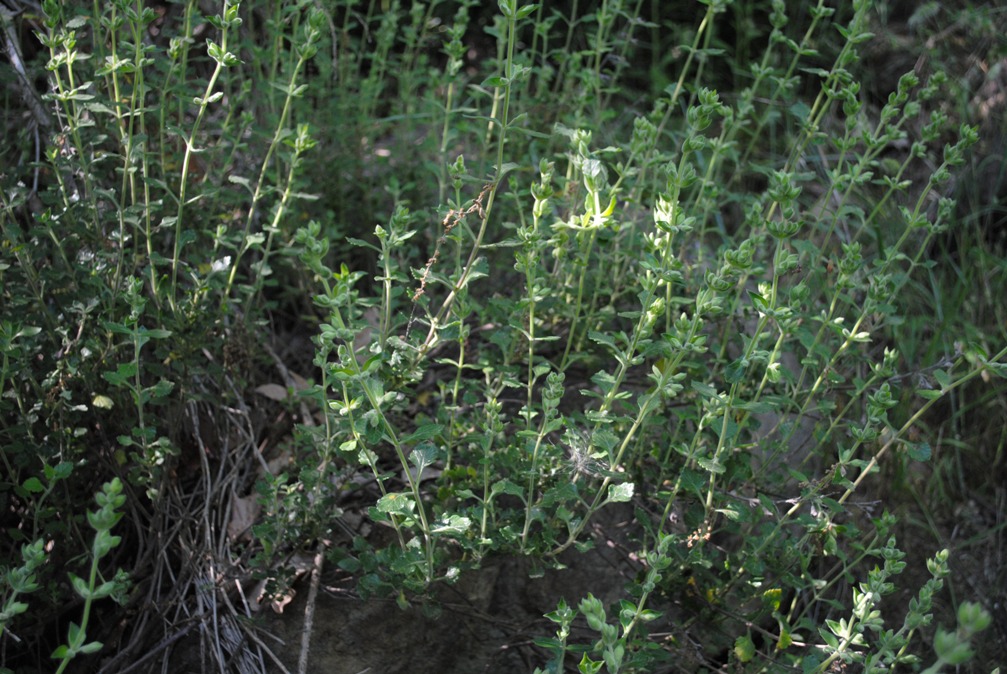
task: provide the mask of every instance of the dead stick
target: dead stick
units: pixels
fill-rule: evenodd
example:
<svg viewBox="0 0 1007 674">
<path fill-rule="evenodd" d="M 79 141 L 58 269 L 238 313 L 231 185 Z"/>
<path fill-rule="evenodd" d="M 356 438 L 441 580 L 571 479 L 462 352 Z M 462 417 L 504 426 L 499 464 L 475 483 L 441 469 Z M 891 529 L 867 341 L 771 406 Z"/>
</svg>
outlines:
<svg viewBox="0 0 1007 674">
<path fill-rule="evenodd" d="M 190 624 L 164 639 L 155 646 L 143 656 L 125 668 L 116 670 L 122 674 L 134 671 L 149 660 L 153 658 L 183 637 L 198 623 L 192 621 Z M 113 671 L 107 666 L 100 671 Z"/>
<path fill-rule="evenodd" d="M 282 662 L 255 633 L 254 628 L 245 621 L 240 621 L 239 623 L 245 631 L 246 636 L 256 644 L 273 662 L 283 674 L 290 674 Z M 222 591 L 221 595 L 231 611 L 232 615 L 237 616 L 241 615 L 236 610 L 227 593 Z M 248 603 L 243 590 L 236 579 L 236 583 L 246 611 L 245 617 L 249 617 Z M 262 660 L 260 652 L 260 661 Z"/>
<path fill-rule="evenodd" d="M 298 674 L 306 674 L 311 635 L 313 627 L 314 610 L 319 589 L 321 570 L 324 559 L 325 544 L 320 541 L 317 547 L 311 574 L 310 586 L 308 595 L 301 641 L 301 649 L 298 664 Z"/>
</svg>

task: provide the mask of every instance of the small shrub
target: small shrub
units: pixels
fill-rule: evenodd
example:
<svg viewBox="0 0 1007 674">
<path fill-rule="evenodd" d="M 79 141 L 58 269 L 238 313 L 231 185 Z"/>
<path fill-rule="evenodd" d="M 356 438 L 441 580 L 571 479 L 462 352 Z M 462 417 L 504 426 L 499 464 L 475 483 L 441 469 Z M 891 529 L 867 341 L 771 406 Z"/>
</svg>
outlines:
<svg viewBox="0 0 1007 674">
<path fill-rule="evenodd" d="M 356 577 L 361 593 L 421 601 L 492 556 L 527 555 L 540 571 L 596 545 L 590 528 L 615 508 L 634 514 L 626 538 L 639 568 L 617 605 L 607 606 L 593 594 L 567 598 L 547 615 L 557 633 L 539 636 L 540 671 L 651 671 L 700 643 L 694 667 L 823 672 L 853 663 L 869 672 L 917 666 L 928 657 L 935 598 L 950 573 L 948 550 L 933 553 L 927 579 L 904 607 L 889 606 L 906 565 L 885 495 L 882 467 L 924 464 L 936 449 L 924 422 L 939 405 L 979 380 L 1005 376 L 1005 348 L 974 332 L 950 345 L 924 329 L 906 297 L 933 273 L 932 243 L 957 225 L 952 182 L 978 137 L 976 127 L 954 122 L 941 100 L 948 76 L 908 69 L 879 100 L 860 84 L 859 52 L 870 39 L 871 5 L 699 2 L 699 19 L 658 3 L 601 2 L 587 7 L 463 2 L 223 3 L 219 15 L 203 17 L 195 3 L 157 11 L 121 0 L 80 10 L 46 0 L 34 25 L 51 91 L 24 111 L 47 135 L 32 171 L 2 173 L 2 413 L 5 590 L 0 637 L 18 632 L 29 608 L 41 623 L 63 620 L 66 571 L 84 602 L 56 656 L 62 663 L 101 648 L 89 623 L 92 601 L 121 591 L 130 569 L 111 580 L 112 525 L 122 516 L 132 522 L 133 573 L 158 578 L 152 595 L 168 606 L 202 601 L 228 570 L 251 558 L 268 591 L 280 594 L 295 575 L 285 562 L 300 547 L 327 548 L 329 560 Z M 965 662 L 990 616 L 963 603 L 956 632 L 936 632 L 932 671 Z M 300 391 L 272 343 L 288 316 L 313 334 L 313 353 L 294 356 L 312 380 Z M 285 391 L 257 407 L 245 395 L 269 380 L 264 363 L 282 373 Z M 93 541 L 74 505 L 104 482 Z M 235 503 L 254 498 L 263 513 L 253 525 L 227 534 Z M 32 134 L 16 131 L 8 155 L 31 157 Z M 285 471 L 268 462 L 261 449 L 275 443 L 290 460 Z M 347 537 L 350 515 L 365 517 L 374 533 Z M 291 425 L 272 436 L 262 429 L 270 412 Z M 140 657 L 140 637 L 117 657 Z"/>
</svg>

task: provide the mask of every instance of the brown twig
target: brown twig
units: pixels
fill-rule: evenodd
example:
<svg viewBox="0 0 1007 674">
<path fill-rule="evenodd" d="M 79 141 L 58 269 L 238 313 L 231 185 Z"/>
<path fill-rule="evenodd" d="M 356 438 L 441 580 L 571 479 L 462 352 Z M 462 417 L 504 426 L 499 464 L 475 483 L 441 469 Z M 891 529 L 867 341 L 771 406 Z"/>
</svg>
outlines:
<svg viewBox="0 0 1007 674">
<path fill-rule="evenodd" d="M 199 621 L 193 621 L 183 628 L 177 631 L 164 639 L 152 648 L 144 655 L 130 665 L 122 669 L 117 668 L 119 657 L 115 658 L 105 665 L 98 673 L 103 674 L 106 672 L 116 672 L 119 674 L 127 674 L 132 671 L 139 669 L 142 665 L 156 656 L 189 633 L 196 625 Z"/>
<path fill-rule="evenodd" d="M 313 628 L 314 611 L 319 588 L 321 571 L 324 560 L 324 554 L 325 546 L 324 542 L 319 542 L 315 554 L 312 568 L 309 592 L 305 609 L 305 618 L 302 632 L 301 647 L 298 663 L 298 674 L 306 674 L 311 635 Z"/>
<path fill-rule="evenodd" d="M 416 309 L 418 300 L 425 294 L 427 282 L 432 269 L 439 259 L 441 246 L 446 240 L 451 231 L 469 215 L 476 212 L 480 217 L 485 217 L 484 200 L 494 186 L 493 182 L 485 185 L 477 198 L 467 208 L 459 209 L 450 209 L 442 221 L 443 232 L 436 242 L 434 253 L 428 260 L 419 278 L 420 285 L 415 291 L 412 297 L 412 307 L 405 332 L 405 338 L 408 338 L 416 318 Z"/>
</svg>

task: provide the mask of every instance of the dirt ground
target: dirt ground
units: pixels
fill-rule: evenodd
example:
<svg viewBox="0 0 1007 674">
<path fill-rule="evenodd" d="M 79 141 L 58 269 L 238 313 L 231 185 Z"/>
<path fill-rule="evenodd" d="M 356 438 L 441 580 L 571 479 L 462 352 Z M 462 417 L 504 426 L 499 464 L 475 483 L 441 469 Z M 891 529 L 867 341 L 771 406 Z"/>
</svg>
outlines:
<svg viewBox="0 0 1007 674">
<path fill-rule="evenodd" d="M 627 549 L 602 531 L 630 513 L 609 513 L 604 526 L 595 527 L 595 547 L 584 554 L 570 549 L 560 559 L 565 568 L 544 570 L 544 575 L 532 578 L 533 560 L 513 557 L 489 559 L 482 569 L 462 574 L 457 584 L 440 586 L 433 602 L 400 608 L 394 598 L 361 600 L 351 589 L 352 582 L 337 570 L 323 573 L 315 607 L 307 671 L 331 674 L 363 674 L 531 672 L 547 663 L 546 651 L 534 645 L 534 639 L 554 635 L 555 625 L 543 617 L 563 597 L 572 607 L 592 592 L 608 607 L 625 597 L 624 585 L 643 568 L 627 554 Z M 949 627 L 954 623 L 953 602 L 980 600 L 995 615 L 992 627 L 975 642 L 977 657 L 968 671 L 988 672 L 1007 663 L 1007 566 L 992 531 L 1003 530 L 1003 523 L 990 522 L 980 502 L 961 505 L 958 523 L 942 522 L 942 541 L 933 540 L 932 531 L 919 526 L 908 515 L 898 529 L 900 546 L 907 554 L 908 567 L 897 583 L 898 592 L 885 603 L 887 627 L 899 628 L 906 605 L 927 578 L 926 560 L 942 547 L 951 547 L 952 575 L 935 603 L 935 623 Z M 266 672 L 297 672 L 308 592 L 307 579 L 296 584 L 297 595 L 281 615 L 264 608 L 255 622 L 257 633 L 280 662 L 267 662 Z M 682 659 L 681 639 L 673 661 L 662 672 L 693 672 L 711 661 L 698 645 L 687 661 Z M 570 643 L 588 643 L 596 636 L 577 624 L 574 628 Z M 665 615 L 654 630 L 675 633 L 673 617 Z M 913 646 L 928 664 L 933 657 L 917 638 Z"/>
<path fill-rule="evenodd" d="M 613 507 L 601 513 L 593 532 L 595 547 L 585 552 L 568 550 L 559 557 L 560 568 L 542 568 L 531 559 L 513 556 L 488 558 L 480 569 L 462 573 L 456 584 L 439 584 L 431 599 L 401 608 L 394 598 L 362 600 L 353 589 L 353 579 L 333 566 L 322 572 L 314 607 L 307 671 L 341 674 L 528 672 L 545 665 L 549 655 L 533 643 L 536 638 L 554 636 L 556 626 L 544 617 L 563 598 L 574 607 L 591 592 L 608 607 L 624 597 L 625 583 L 643 568 L 614 533 L 632 516 L 630 509 Z M 252 621 L 253 631 L 272 654 L 265 654 L 265 649 L 250 648 L 270 672 L 296 672 L 303 651 L 302 640 L 310 585 L 307 575 L 294 585 L 295 598 L 278 613 L 264 606 Z M 189 645 L 175 649 L 169 671 L 189 674 L 203 671 L 197 634 L 190 635 Z M 571 642 L 587 642 L 593 637 L 574 626 Z"/>
<path fill-rule="evenodd" d="M 361 599 L 354 590 L 354 579 L 333 565 L 324 566 L 313 606 L 313 622 L 305 672 L 333 674 L 390 674 L 531 672 L 547 663 L 549 654 L 533 640 L 554 635 L 556 626 L 544 617 L 562 597 L 573 608 L 591 592 L 608 608 L 625 598 L 624 588 L 643 568 L 625 534 L 634 514 L 629 506 L 613 506 L 600 512 L 592 533 L 594 547 L 584 553 L 569 549 L 558 559 L 562 568 L 540 569 L 532 559 L 512 556 L 487 558 L 480 569 L 462 573 L 455 584 L 438 584 L 431 601 L 415 601 L 403 610 L 393 597 Z M 955 623 L 954 607 L 963 601 L 980 601 L 994 616 L 993 624 L 974 644 L 978 656 L 965 671 L 987 673 L 1007 662 L 1007 560 L 1003 559 L 1004 522 L 996 522 L 996 512 L 1004 512 L 1003 506 L 974 498 L 945 513 L 921 515 L 917 503 L 886 504 L 901 510 L 896 533 L 899 548 L 906 552 L 907 567 L 883 606 L 886 627 L 899 629 L 907 604 L 929 577 L 925 561 L 942 548 L 949 548 L 952 572 L 934 603 L 934 624 L 950 627 Z M 310 583 L 307 575 L 294 585 L 296 595 L 280 614 L 264 606 L 247 626 L 265 648 L 250 648 L 260 663 L 238 671 L 298 672 Z M 670 660 L 661 672 L 727 671 L 726 661 L 710 651 L 717 635 L 682 633 L 677 617 L 669 612 L 651 626 L 652 638 L 666 645 Z M 176 648 L 169 671 L 187 674 L 208 671 L 200 661 L 197 635 L 193 632 L 189 647 Z M 599 635 L 588 631 L 581 619 L 574 623 L 569 643 L 588 644 Z M 917 636 L 912 646 L 927 665 L 934 660 L 928 645 Z M 883 498 L 884 474 L 871 486 L 875 496 Z M 567 671 L 575 671 L 577 657 L 567 656 Z M 926 468 L 913 478 L 925 484 Z"/>
<path fill-rule="evenodd" d="M 440 589 L 433 614 L 417 605 L 403 611 L 394 600 L 364 601 L 336 588 L 328 588 L 318 596 L 308 671 L 336 674 L 388 673 L 393 674 L 422 671 L 450 673 L 495 672 L 533 672 L 535 667 L 544 665 L 543 652 L 532 645 L 533 638 L 551 635 L 555 627 L 542 616 L 555 608 L 561 596 L 574 605 L 589 592 L 607 591 L 602 599 L 607 605 L 619 599 L 624 579 L 621 569 L 626 566 L 613 549 L 598 548 L 585 555 L 570 554 L 568 569 L 546 571 L 542 577 L 530 579 L 531 563 L 523 558 L 496 559 L 478 571 L 463 575 L 457 585 Z M 262 626 L 284 642 L 279 654 L 288 671 L 296 671 L 306 592 L 301 592 L 283 616 L 265 615 Z"/>
</svg>

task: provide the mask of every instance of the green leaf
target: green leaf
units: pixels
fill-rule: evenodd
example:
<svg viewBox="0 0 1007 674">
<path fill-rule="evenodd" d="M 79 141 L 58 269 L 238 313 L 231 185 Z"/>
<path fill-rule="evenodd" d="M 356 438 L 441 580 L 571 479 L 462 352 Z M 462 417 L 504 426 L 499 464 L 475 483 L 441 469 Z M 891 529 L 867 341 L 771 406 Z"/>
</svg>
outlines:
<svg viewBox="0 0 1007 674">
<path fill-rule="evenodd" d="M 409 454 L 409 461 L 420 471 L 431 465 L 437 460 L 439 452 L 438 447 L 432 443 L 425 442 L 420 444 Z"/>
<path fill-rule="evenodd" d="M 571 482 L 563 482 L 558 486 L 548 489 L 542 496 L 541 503 L 542 507 L 550 507 L 557 503 L 567 503 L 576 500 L 578 496 L 577 488 L 575 484 Z"/>
<path fill-rule="evenodd" d="M 50 478 L 50 482 L 56 480 L 66 479 L 72 473 L 73 467 L 73 463 L 64 461 L 56 465 Z"/>
<path fill-rule="evenodd" d="M 116 590 L 117 584 L 113 581 L 106 581 L 94 589 L 92 593 L 92 599 L 100 599 L 111 595 Z"/>
<path fill-rule="evenodd" d="M 565 598 L 561 597 L 560 598 L 557 603 L 557 609 L 546 614 L 543 616 L 551 621 L 560 624 L 569 623 L 575 615 L 575 612 L 571 610 Z"/>
<path fill-rule="evenodd" d="M 107 528 L 98 530 L 92 545 L 93 554 L 98 558 L 103 557 L 120 544 L 122 537 L 111 535 L 108 531 L 123 514 L 113 512 L 106 522 L 93 522 L 92 513 L 88 513 L 89 522 L 94 528 L 98 529 L 97 524 L 104 526 L 107 525 Z"/>
<path fill-rule="evenodd" d="M 346 237 L 346 241 L 356 246 L 368 248 L 378 252 L 382 252 L 380 248 L 368 242 L 356 238 L 350 237 Z"/>
<path fill-rule="evenodd" d="M 524 490 L 517 484 L 509 480 L 500 480 L 493 484 L 491 488 L 491 495 L 495 496 L 500 493 L 507 494 L 524 498 Z"/>
<path fill-rule="evenodd" d="M 148 389 L 151 393 L 154 399 L 159 399 L 164 398 L 174 389 L 174 383 L 164 379 L 160 379 L 158 383 Z"/>
<path fill-rule="evenodd" d="M 734 521 L 739 521 L 742 517 L 743 511 L 739 509 L 736 506 L 731 508 L 719 508 L 715 511 L 722 514 L 729 520 Z"/>
<path fill-rule="evenodd" d="M 698 471 L 690 469 L 684 469 L 681 473 L 681 478 L 682 488 L 688 492 L 696 495 L 701 496 L 707 483 L 707 479 L 705 475 Z"/>
<path fill-rule="evenodd" d="M 819 628 L 819 633 L 822 638 L 830 648 L 834 649 L 838 649 L 839 642 L 836 636 L 824 628 Z"/>
<path fill-rule="evenodd" d="M 416 505 L 411 496 L 401 493 L 389 493 L 378 500 L 376 507 L 379 512 L 385 513 L 405 515 L 410 514 Z"/>
<path fill-rule="evenodd" d="M 609 486 L 608 493 L 608 501 L 613 503 L 624 502 L 628 502 L 632 499 L 635 488 L 634 483 L 628 482 L 627 483 L 615 484 Z"/>
<path fill-rule="evenodd" d="M 137 370 L 134 363 L 123 363 L 118 365 L 115 372 L 107 371 L 102 374 L 103 378 L 111 384 L 115 386 L 125 386 L 131 384 L 131 381 L 135 376 Z"/>
<path fill-rule="evenodd" d="M 822 657 L 816 654 L 811 654 L 801 658 L 801 668 L 802 674 L 810 674 L 813 672 L 817 671 L 818 667 L 822 661 Z"/>
<path fill-rule="evenodd" d="M 736 383 L 742 379 L 749 366 L 749 361 L 744 358 L 739 358 L 730 363 L 725 370 L 725 379 L 728 383 L 732 384 Z"/>
<path fill-rule="evenodd" d="M 997 376 L 1003 378 L 1007 378 L 1007 363 L 987 362 L 985 365 L 987 369 Z"/>
<path fill-rule="evenodd" d="M 789 647 L 793 642 L 793 637 L 791 632 L 787 628 L 782 628 L 779 639 L 776 646 L 776 650 L 783 650 Z"/>
<path fill-rule="evenodd" d="M 533 639 L 534 645 L 557 653 L 563 651 L 563 643 L 554 638 L 546 637 L 541 637 Z M 544 616 L 551 619 L 550 616 L 554 615 L 554 612 Z"/>
<path fill-rule="evenodd" d="M 691 382 L 691 387 L 702 396 L 706 398 L 712 398 L 717 396 L 717 390 L 714 386 L 696 381 Z"/>
<path fill-rule="evenodd" d="M 699 465 L 709 472 L 716 474 L 721 474 L 725 472 L 726 468 L 720 463 L 716 459 L 712 459 L 697 457 L 696 460 Z"/>
<path fill-rule="evenodd" d="M 907 451 L 910 457 L 914 460 L 922 462 L 928 461 L 932 455 L 932 451 L 928 442 L 919 442 L 917 443 L 908 443 Z"/>
<path fill-rule="evenodd" d="M 68 644 L 70 648 L 76 650 L 82 645 L 86 636 L 84 630 L 82 630 L 81 626 L 73 622 L 71 622 L 68 627 Z"/>
<path fill-rule="evenodd" d="M 752 660 L 755 654 L 755 645 L 749 634 L 737 638 L 734 645 L 734 652 L 739 661 L 743 663 L 747 663 Z"/>
<path fill-rule="evenodd" d="M 106 395 L 96 394 L 92 400 L 92 406 L 98 409 L 112 409 L 114 406 L 114 401 Z"/>
<path fill-rule="evenodd" d="M 774 611 L 779 611 L 782 595 L 782 588 L 771 588 L 763 592 L 762 601 Z"/>
<path fill-rule="evenodd" d="M 468 517 L 464 517 L 453 513 L 446 521 L 435 522 L 431 529 L 432 533 L 462 535 L 471 527 L 471 521 Z"/>
<path fill-rule="evenodd" d="M 847 627 L 845 619 L 836 620 L 834 619 L 826 619 L 825 622 L 829 630 L 835 635 L 841 637 L 846 636 Z"/>
<path fill-rule="evenodd" d="M 638 617 L 640 622 L 646 623 L 647 622 L 651 622 L 663 616 L 663 612 L 650 609 L 645 609 L 640 612 Z"/>
<path fill-rule="evenodd" d="M 413 432 L 401 439 L 401 444 L 412 444 L 427 440 L 441 433 L 443 429 L 443 424 L 430 423 L 422 425 Z"/>
<path fill-rule="evenodd" d="M 346 557 L 337 563 L 338 567 L 354 575 L 361 567 L 361 563 L 355 557 Z"/>
<path fill-rule="evenodd" d="M 250 183 L 251 182 L 249 178 L 233 174 L 228 176 L 228 181 L 235 184 L 238 184 L 246 188 L 250 193 L 255 193 Z"/>
<path fill-rule="evenodd" d="M 30 493 L 40 493 L 46 491 L 40 480 L 36 477 L 30 477 L 22 485 L 23 488 Z"/>
<path fill-rule="evenodd" d="M 737 403 L 732 406 L 735 409 L 743 410 L 751 412 L 754 414 L 765 414 L 773 412 L 777 410 L 777 406 L 767 401 L 756 401 L 754 402 L 749 402 Z"/>
<path fill-rule="evenodd" d="M 10 619 L 25 612 L 28 608 L 28 604 L 26 603 L 15 601 L 8 601 L 2 613 L 0 613 L 0 625 Z M 4 670 L 0 669 L 0 674 L 3 674 Z"/>
<path fill-rule="evenodd" d="M 767 313 L 770 309 L 769 301 L 762 295 L 751 290 L 747 291 L 751 300 L 756 310 L 761 313 Z"/>
<path fill-rule="evenodd" d="M 85 599 L 89 598 L 91 591 L 86 581 L 82 578 L 74 574 L 70 573 L 69 575 L 72 583 L 73 588 L 78 595 Z M 74 640 L 71 636 L 71 642 Z"/>
<path fill-rule="evenodd" d="M 851 331 L 844 328 L 842 331 L 843 336 L 851 342 L 860 343 L 870 343 L 870 333 L 865 331 L 854 333 Z"/>
<path fill-rule="evenodd" d="M 516 18 L 520 20 L 528 16 L 538 8 L 538 4 L 530 4 L 521 8 L 517 11 Z"/>
<path fill-rule="evenodd" d="M 605 663 L 602 661 L 594 661 L 587 657 L 587 653 L 584 653 L 581 661 L 578 665 L 578 671 L 582 674 L 597 674 Z"/>
<path fill-rule="evenodd" d="M 805 102 L 797 102 L 790 106 L 789 111 L 793 115 L 799 120 L 804 121 L 808 119 L 811 111 L 810 107 Z"/>
<path fill-rule="evenodd" d="M 499 171 L 496 176 L 498 180 L 502 180 L 504 176 L 513 171 L 519 170 L 521 167 L 521 165 L 513 161 L 505 161 L 499 166 Z"/>
</svg>

